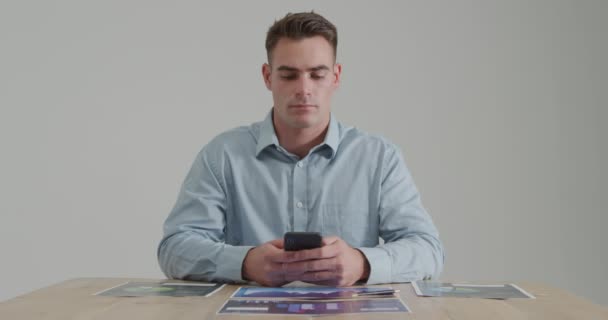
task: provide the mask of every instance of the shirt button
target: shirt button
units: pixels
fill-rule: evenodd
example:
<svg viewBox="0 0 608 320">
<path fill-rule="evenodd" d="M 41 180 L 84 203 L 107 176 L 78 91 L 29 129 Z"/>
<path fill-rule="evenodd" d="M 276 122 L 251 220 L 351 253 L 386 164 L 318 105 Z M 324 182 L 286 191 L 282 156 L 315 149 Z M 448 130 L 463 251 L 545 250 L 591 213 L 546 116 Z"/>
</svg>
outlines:
<svg viewBox="0 0 608 320">
<path fill-rule="evenodd" d="M 300 161 L 300 162 L 297 163 L 297 166 L 301 168 L 301 166 L 302 168 L 304 164 Z"/>
<path fill-rule="evenodd" d="M 298 208 L 302 208 L 303 207 L 303 203 L 300 201 L 299 202 L 298 201 L 296 205 Z"/>
</svg>

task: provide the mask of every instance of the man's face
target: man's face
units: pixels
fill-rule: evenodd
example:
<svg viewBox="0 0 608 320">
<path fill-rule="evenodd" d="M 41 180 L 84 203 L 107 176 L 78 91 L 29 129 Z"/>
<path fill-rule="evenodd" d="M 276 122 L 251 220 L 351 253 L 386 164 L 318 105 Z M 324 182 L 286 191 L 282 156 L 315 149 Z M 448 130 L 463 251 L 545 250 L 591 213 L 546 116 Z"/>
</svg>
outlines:
<svg viewBox="0 0 608 320">
<path fill-rule="evenodd" d="M 262 71 L 267 88 L 272 92 L 274 104 L 274 121 L 285 127 L 304 129 L 327 125 L 329 118 L 331 97 L 339 85 L 341 66 L 335 63 L 333 49 L 329 42 L 320 36 L 297 40 L 286 38 L 281 38 L 272 52 L 272 58 L 271 65 L 264 64 Z"/>
</svg>

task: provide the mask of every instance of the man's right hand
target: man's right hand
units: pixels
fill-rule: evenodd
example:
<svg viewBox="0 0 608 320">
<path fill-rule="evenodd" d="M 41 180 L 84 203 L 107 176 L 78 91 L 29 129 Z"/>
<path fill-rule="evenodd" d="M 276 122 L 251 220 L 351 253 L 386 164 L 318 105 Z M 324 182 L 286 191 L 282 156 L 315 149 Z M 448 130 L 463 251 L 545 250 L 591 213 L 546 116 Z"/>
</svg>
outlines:
<svg viewBox="0 0 608 320">
<path fill-rule="evenodd" d="M 288 283 L 285 279 L 282 262 L 284 251 L 284 246 L 283 239 L 276 239 L 249 250 L 243 262 L 242 273 L 243 279 L 257 282 L 263 286 L 278 287 Z"/>
</svg>

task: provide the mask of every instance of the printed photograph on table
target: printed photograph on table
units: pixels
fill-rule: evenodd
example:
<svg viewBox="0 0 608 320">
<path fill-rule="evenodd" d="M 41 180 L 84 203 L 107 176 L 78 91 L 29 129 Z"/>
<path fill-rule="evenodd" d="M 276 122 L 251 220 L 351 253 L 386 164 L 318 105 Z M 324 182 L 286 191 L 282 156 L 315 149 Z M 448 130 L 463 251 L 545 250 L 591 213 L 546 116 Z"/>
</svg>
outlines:
<svg viewBox="0 0 608 320">
<path fill-rule="evenodd" d="M 170 296 L 174 297 L 197 296 L 208 297 L 222 288 L 225 284 L 207 283 L 190 283 L 168 282 L 161 283 L 155 282 L 128 282 L 118 286 L 110 288 L 95 294 L 101 296 L 139 297 L 144 296 Z"/>
<path fill-rule="evenodd" d="M 252 287 L 240 287 L 232 296 L 232 298 L 279 298 L 302 299 L 349 299 L 356 295 L 363 295 L 367 294 L 378 293 L 378 295 L 364 296 L 367 298 L 394 296 L 393 288 L 387 287 L 352 287 L 348 288 L 342 287 L 338 288 L 334 287 Z"/>
<path fill-rule="evenodd" d="M 514 284 L 463 284 L 447 283 L 427 281 L 416 281 L 412 283 L 417 296 L 438 297 L 454 297 L 477 298 L 501 299 L 522 298 L 534 299 L 535 297 L 529 293 Z"/>
<path fill-rule="evenodd" d="M 246 300 L 232 299 L 228 300 L 217 314 L 262 314 L 285 315 L 319 315 L 338 314 L 361 313 L 391 313 L 398 312 L 407 313 L 411 311 L 400 299 L 390 298 L 388 299 L 354 300 L 334 301 L 301 301 L 279 300 Z"/>
</svg>

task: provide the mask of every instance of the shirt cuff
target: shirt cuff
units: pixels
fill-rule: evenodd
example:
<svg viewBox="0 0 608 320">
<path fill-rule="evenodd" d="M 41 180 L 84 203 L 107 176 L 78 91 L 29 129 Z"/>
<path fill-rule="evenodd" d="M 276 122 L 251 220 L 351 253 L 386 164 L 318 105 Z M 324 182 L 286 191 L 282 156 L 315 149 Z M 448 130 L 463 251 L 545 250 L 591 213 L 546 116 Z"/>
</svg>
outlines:
<svg viewBox="0 0 608 320">
<path fill-rule="evenodd" d="M 216 272 L 216 278 L 233 281 L 245 281 L 242 277 L 242 267 L 244 259 L 247 254 L 254 246 L 234 246 L 226 245 L 223 249 L 222 253 L 219 255 L 217 264 L 218 268 Z"/>
<path fill-rule="evenodd" d="M 392 282 L 392 269 L 391 271 L 392 262 L 388 253 L 384 249 L 378 248 L 366 248 L 362 247 L 357 249 L 363 253 L 369 263 L 370 267 L 370 273 L 366 284 L 373 284 L 388 283 Z"/>
</svg>

